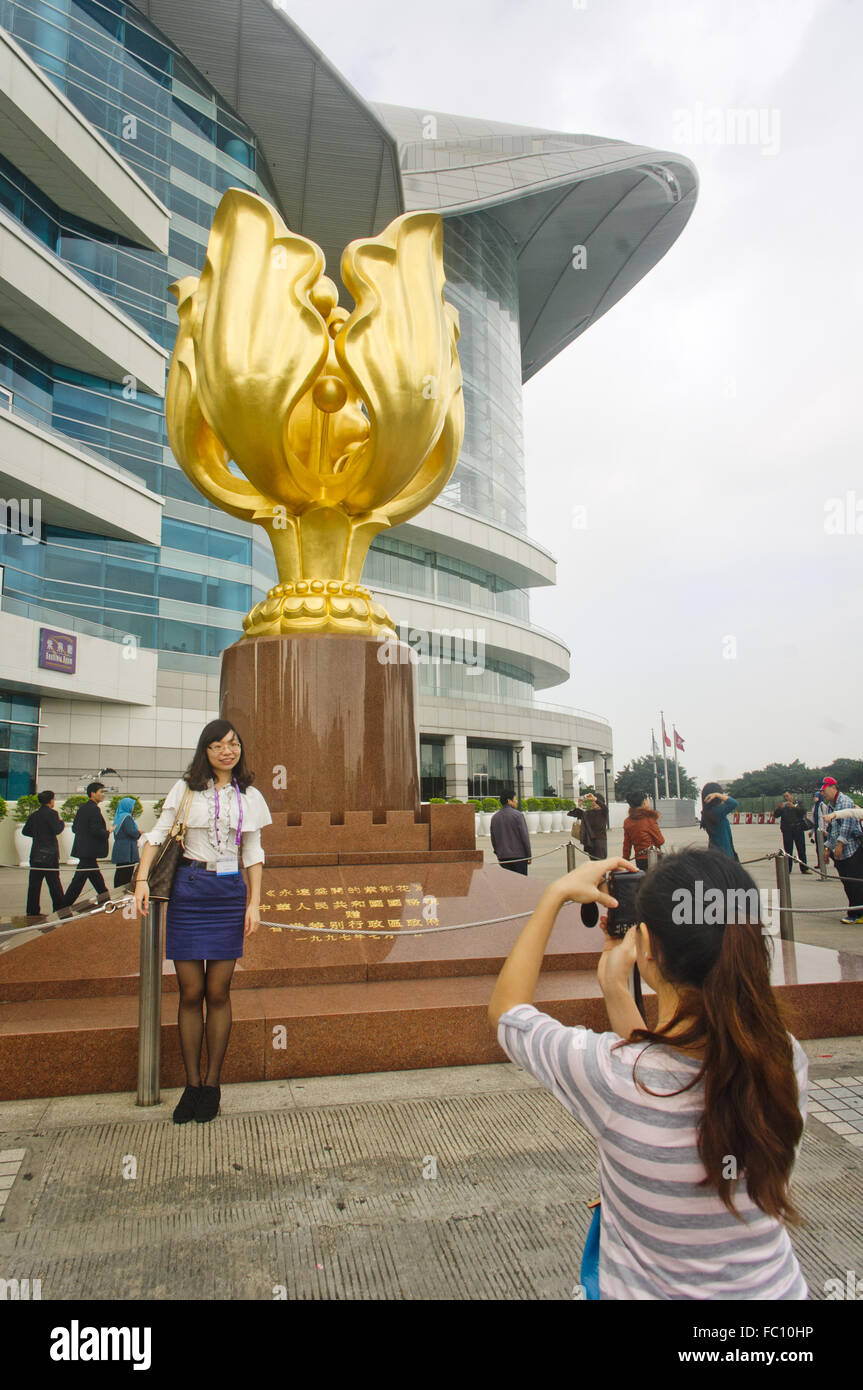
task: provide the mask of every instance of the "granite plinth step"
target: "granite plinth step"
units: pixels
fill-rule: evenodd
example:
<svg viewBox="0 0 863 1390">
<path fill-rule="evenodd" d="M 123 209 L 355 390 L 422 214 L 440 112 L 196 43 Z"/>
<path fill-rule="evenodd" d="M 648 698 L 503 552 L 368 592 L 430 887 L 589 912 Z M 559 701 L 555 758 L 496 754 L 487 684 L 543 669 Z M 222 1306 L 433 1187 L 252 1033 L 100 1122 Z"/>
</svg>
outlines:
<svg viewBox="0 0 863 1390">
<path fill-rule="evenodd" d="M 233 1029 L 222 1077 L 223 1084 L 298 1076 L 330 1075 L 499 1062 L 505 1059 L 486 1016 L 497 975 L 456 978 L 346 983 L 233 991 Z M 137 1000 L 130 997 L 41 1000 L 0 1008 L 0 1100 L 135 1090 L 137 1085 Z M 542 976 L 536 993 L 537 1004 L 565 1022 L 599 1028 L 607 1027 L 605 1009 L 594 971 L 564 972 Z M 185 1082 L 176 1024 L 176 996 L 162 997 L 162 1087 L 179 1087 Z"/>
<path fill-rule="evenodd" d="M 328 856 L 337 855 L 336 862 L 359 863 L 414 862 L 443 853 L 453 859 L 468 856 L 482 863 L 482 853 L 476 851 L 475 817 L 472 805 L 424 805 L 414 810 L 346 810 L 336 813 L 325 811 L 273 811 L 273 822 L 261 833 L 268 866 L 308 862 L 313 863 L 332 862 Z"/>
<path fill-rule="evenodd" d="M 232 991 L 233 1030 L 223 1075 L 224 1084 L 246 1081 L 492 1063 L 505 1060 L 486 1015 L 497 977 L 496 973 L 403 979 L 363 979 L 337 983 L 249 988 Z M 137 1089 L 137 999 L 128 996 L 77 999 L 46 999 L 0 1006 L 0 1100 Z M 801 946 L 778 950 L 774 983 L 789 1026 L 798 1038 L 859 1034 L 863 1017 L 863 958 Z M 534 996 L 537 1007 L 566 1023 L 604 1031 L 609 1025 L 595 970 L 543 970 Z M 176 1087 L 185 1083 L 176 1027 L 176 995 L 163 995 L 161 1086 Z M 648 1023 L 655 1022 L 655 998 L 645 989 Z M 841 978 L 830 957 L 855 962 Z"/>
</svg>

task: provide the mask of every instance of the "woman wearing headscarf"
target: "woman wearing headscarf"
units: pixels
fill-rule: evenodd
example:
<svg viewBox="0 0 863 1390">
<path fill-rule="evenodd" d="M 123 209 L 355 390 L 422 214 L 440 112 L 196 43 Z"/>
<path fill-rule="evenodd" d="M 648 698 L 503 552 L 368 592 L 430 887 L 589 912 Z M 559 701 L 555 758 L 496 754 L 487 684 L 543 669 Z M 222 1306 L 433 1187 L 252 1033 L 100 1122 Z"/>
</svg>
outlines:
<svg viewBox="0 0 863 1390">
<path fill-rule="evenodd" d="M 138 840 L 140 831 L 133 817 L 134 797 L 123 797 L 118 804 L 113 824 L 113 833 L 112 862 L 116 865 L 113 886 L 116 888 L 129 883 L 139 858 Z"/>
<path fill-rule="evenodd" d="M 709 848 L 717 850 L 737 861 L 738 857 L 734 849 L 729 820 L 729 815 L 738 809 L 738 802 L 732 797 L 722 792 L 718 782 L 709 782 L 702 788 L 702 812 L 700 824 L 708 835 Z"/>
</svg>

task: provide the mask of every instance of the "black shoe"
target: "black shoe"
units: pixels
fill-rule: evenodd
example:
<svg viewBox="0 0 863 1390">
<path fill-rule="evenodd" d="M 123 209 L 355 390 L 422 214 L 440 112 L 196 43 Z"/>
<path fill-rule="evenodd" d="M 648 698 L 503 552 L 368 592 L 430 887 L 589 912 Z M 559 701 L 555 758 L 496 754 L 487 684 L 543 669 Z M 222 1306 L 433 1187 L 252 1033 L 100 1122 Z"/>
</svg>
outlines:
<svg viewBox="0 0 863 1390">
<path fill-rule="evenodd" d="M 220 1087 L 203 1085 L 201 1089 L 194 1117 L 197 1122 L 202 1123 L 210 1121 L 220 1112 Z"/>
<path fill-rule="evenodd" d="M 178 1104 L 173 1113 L 173 1122 L 177 1124 L 187 1123 L 195 1118 L 197 1107 L 200 1101 L 202 1087 L 187 1085 Z"/>
</svg>

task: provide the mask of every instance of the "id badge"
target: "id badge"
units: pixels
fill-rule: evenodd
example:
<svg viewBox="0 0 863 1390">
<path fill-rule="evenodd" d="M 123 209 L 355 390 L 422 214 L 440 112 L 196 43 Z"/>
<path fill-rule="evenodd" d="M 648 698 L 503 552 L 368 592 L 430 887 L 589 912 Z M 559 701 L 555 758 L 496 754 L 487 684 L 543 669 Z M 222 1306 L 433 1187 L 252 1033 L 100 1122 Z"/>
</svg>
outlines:
<svg viewBox="0 0 863 1390">
<path fill-rule="evenodd" d="M 217 875 L 236 875 L 239 871 L 237 858 L 219 858 L 216 862 L 216 871 Z"/>
</svg>

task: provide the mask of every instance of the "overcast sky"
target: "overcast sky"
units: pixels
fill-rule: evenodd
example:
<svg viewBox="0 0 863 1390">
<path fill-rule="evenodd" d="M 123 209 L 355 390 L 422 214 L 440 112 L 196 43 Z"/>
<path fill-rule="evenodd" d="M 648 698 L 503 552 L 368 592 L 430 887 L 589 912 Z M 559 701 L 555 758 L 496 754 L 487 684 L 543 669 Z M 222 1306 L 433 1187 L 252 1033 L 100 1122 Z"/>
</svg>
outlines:
<svg viewBox="0 0 863 1390">
<path fill-rule="evenodd" d="M 569 643 L 573 678 L 539 698 L 600 712 L 613 722 L 616 767 L 645 752 L 661 707 L 687 740 L 683 762 L 699 781 L 797 757 L 811 765 L 863 754 L 858 714 L 863 673 L 857 596 L 863 548 L 863 470 L 861 466 L 861 68 L 863 6 L 857 0 L 411 0 L 289 0 L 288 13 L 367 99 L 627 140 L 690 156 L 700 173 L 700 199 L 678 242 L 642 282 L 525 387 L 529 534 L 559 558 L 558 586 L 532 592 L 533 620 Z M 721 143 L 710 130 L 690 141 L 681 114 L 711 111 L 760 110 L 762 128 L 756 143 Z M 586 528 L 573 526 L 575 508 L 584 508 Z"/>
</svg>

